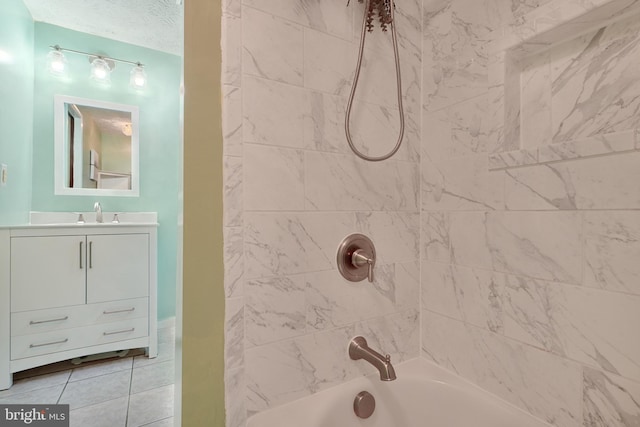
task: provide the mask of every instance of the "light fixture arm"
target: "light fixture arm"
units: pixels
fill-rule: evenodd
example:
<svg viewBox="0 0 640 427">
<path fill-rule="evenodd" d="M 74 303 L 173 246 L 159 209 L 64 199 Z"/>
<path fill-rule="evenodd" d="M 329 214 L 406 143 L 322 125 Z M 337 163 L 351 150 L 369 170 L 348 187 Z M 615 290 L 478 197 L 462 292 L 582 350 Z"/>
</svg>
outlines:
<svg viewBox="0 0 640 427">
<path fill-rule="evenodd" d="M 84 55 L 88 57 L 96 57 L 104 60 L 108 60 L 117 62 L 130 64 L 141 67 L 145 65 L 138 61 L 131 61 L 92 53 L 76 50 L 72 49 L 64 48 L 56 44 L 48 47 L 57 51 L 74 53 L 77 54 Z"/>
</svg>

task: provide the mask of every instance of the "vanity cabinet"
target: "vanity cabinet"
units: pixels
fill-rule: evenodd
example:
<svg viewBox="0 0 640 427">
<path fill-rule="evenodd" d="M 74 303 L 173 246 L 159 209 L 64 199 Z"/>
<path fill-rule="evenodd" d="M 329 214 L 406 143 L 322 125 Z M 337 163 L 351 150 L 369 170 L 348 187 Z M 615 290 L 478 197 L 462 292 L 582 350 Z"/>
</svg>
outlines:
<svg viewBox="0 0 640 427">
<path fill-rule="evenodd" d="M 156 226 L 130 226 L 105 224 L 100 226 L 40 227 L 22 228 L 0 231 L 0 259 L 0 266 L 7 265 L 9 273 L 0 275 L 0 297 L 10 294 L 9 303 L 0 305 L 2 321 L 0 325 L 0 390 L 10 387 L 12 373 L 53 362 L 104 352 L 145 347 L 149 357 L 157 356 L 156 259 Z"/>
</svg>

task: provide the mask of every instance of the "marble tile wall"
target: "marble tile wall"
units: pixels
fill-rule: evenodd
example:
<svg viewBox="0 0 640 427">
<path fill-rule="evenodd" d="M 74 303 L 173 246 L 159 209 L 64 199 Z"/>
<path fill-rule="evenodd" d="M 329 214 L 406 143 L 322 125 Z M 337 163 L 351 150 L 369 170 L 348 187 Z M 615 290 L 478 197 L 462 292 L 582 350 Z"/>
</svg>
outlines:
<svg viewBox="0 0 640 427">
<path fill-rule="evenodd" d="M 396 14 L 402 71 L 405 135 L 402 148 L 390 161 L 375 163 L 362 162 L 350 152 L 344 134 L 344 115 L 355 68 L 364 6 L 358 2 L 342 0 L 224 0 L 223 6 L 223 113 L 225 198 L 226 382 L 227 427 L 244 427 L 247 418 L 255 413 L 313 393 L 371 371 L 373 367 L 347 359 L 347 344 L 353 336 L 363 334 L 371 345 L 391 354 L 395 362 L 419 357 L 420 232 L 419 169 L 421 136 L 422 0 L 398 0 Z M 355 144 L 369 155 L 379 155 L 395 146 L 399 126 L 394 65 L 390 35 L 377 29 L 367 39 L 364 64 L 352 113 L 351 130 Z M 347 283 L 337 272 L 334 254 L 343 237 L 354 232 L 366 233 L 375 242 L 378 256 L 374 282 Z"/>
<path fill-rule="evenodd" d="M 557 427 L 636 427 L 640 425 L 640 287 L 640 153 L 635 151 L 640 117 L 638 113 L 638 65 L 640 33 L 637 16 L 622 15 L 601 31 L 607 19 L 602 10 L 621 11 L 631 2 L 563 0 L 531 1 L 423 0 L 423 124 L 420 173 L 421 181 L 421 354 Z M 496 46 L 512 46 L 550 30 L 565 36 L 578 27 L 574 19 L 563 29 L 563 17 L 579 18 L 578 9 L 587 14 L 595 26 L 583 36 L 547 49 L 515 68 Z M 518 96 L 504 99 L 515 85 Z"/>
</svg>

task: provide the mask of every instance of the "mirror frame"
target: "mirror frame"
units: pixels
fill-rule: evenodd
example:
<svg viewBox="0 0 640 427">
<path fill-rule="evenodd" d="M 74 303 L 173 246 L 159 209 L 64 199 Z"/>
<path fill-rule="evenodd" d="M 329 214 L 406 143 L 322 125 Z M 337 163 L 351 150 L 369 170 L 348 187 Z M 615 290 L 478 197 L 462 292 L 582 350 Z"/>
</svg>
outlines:
<svg viewBox="0 0 640 427">
<path fill-rule="evenodd" d="M 54 95 L 54 195 L 90 196 L 106 196 L 139 197 L 140 172 L 139 167 L 139 110 L 137 106 L 63 95 Z M 65 104 L 75 104 L 99 108 L 129 112 L 132 120 L 131 151 L 131 190 L 116 189 L 72 188 L 65 186 L 65 172 L 68 168 L 69 158 L 66 152 L 65 130 L 66 126 Z"/>
</svg>

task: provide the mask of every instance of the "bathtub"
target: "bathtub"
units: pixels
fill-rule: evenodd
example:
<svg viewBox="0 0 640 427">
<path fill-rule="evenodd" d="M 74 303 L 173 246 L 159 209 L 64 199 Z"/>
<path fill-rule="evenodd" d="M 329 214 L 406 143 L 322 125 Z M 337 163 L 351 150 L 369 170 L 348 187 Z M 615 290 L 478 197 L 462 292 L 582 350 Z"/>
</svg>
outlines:
<svg viewBox="0 0 640 427">
<path fill-rule="evenodd" d="M 424 359 L 415 359 L 395 366 L 398 380 L 382 383 L 377 375 L 358 378 L 340 385 L 290 403 L 257 414 L 248 419 L 247 427 L 455 427 L 550 427 L 547 423 L 539 420 Z M 374 396 L 377 405 L 373 415 L 366 419 L 359 418 L 354 414 L 353 405 L 355 396 L 362 391 L 367 391 Z"/>
</svg>

